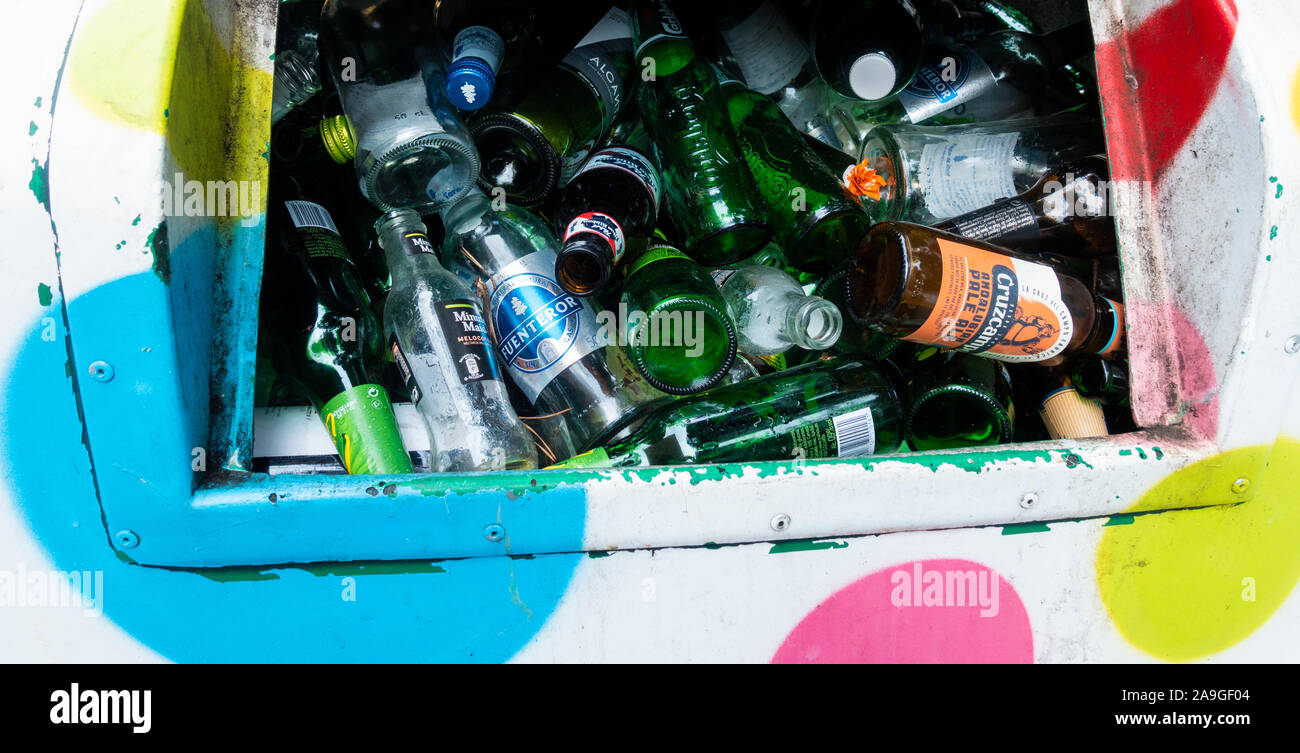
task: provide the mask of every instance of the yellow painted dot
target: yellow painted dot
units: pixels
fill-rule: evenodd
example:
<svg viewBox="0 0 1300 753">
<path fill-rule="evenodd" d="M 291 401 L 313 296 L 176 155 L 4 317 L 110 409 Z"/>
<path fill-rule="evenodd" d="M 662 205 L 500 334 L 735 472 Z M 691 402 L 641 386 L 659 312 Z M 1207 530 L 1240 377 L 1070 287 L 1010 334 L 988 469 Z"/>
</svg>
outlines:
<svg viewBox="0 0 1300 753">
<path fill-rule="evenodd" d="M 1269 466 L 1253 485 L 1254 498 L 1239 505 L 1138 516 L 1131 525 L 1107 526 L 1095 561 L 1102 601 L 1120 632 L 1137 648 L 1167 661 L 1189 661 L 1221 651 L 1250 635 L 1278 609 L 1300 577 L 1300 509 L 1295 496 L 1300 487 L 1300 441 L 1280 437 L 1270 456 L 1268 447 L 1243 448 L 1211 457 L 1161 480 L 1134 509 L 1151 509 L 1168 498 L 1200 499 L 1230 483 L 1243 468 L 1257 468 L 1266 456 Z"/>
<path fill-rule="evenodd" d="M 105 120 L 165 135 L 167 145 L 186 180 L 258 180 L 265 176 L 266 162 L 262 154 L 269 139 L 269 111 L 272 82 L 270 72 L 246 64 L 227 47 L 241 48 L 241 37 L 223 42 L 201 0 L 116 0 L 82 22 L 69 55 L 68 76 L 72 91 L 87 108 Z"/>
<path fill-rule="evenodd" d="M 1292 92 L 1292 101 L 1291 99 L 1293 121 L 1296 125 L 1297 129 L 1300 129 L 1300 68 L 1298 68 L 1293 81 Z"/>
</svg>

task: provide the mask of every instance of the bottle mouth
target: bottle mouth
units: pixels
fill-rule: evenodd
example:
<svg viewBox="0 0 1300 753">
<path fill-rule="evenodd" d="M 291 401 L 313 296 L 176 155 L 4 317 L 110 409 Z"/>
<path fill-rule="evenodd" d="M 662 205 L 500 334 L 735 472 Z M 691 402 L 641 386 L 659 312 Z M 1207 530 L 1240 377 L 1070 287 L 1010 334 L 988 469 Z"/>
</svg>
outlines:
<svg viewBox="0 0 1300 753">
<path fill-rule="evenodd" d="M 843 329 L 842 315 L 837 307 L 830 301 L 817 297 L 807 297 L 795 311 L 791 330 L 795 345 L 806 350 L 826 350 L 837 342 Z"/>
<path fill-rule="evenodd" d="M 898 73 L 897 68 L 889 56 L 882 52 L 876 51 L 862 56 L 853 62 L 848 71 L 848 84 L 854 95 L 861 99 L 871 101 L 881 100 L 892 94 L 898 82 Z"/>
<path fill-rule="evenodd" d="M 368 166 L 364 172 L 363 185 L 366 196 L 381 209 L 411 208 L 434 211 L 464 197 L 472 189 L 480 167 L 477 153 L 454 137 L 439 134 L 420 137 L 366 159 Z"/>
<path fill-rule="evenodd" d="M 504 188 L 511 203 L 526 207 L 534 207 L 544 202 L 557 187 L 560 171 L 560 159 L 555 149 L 536 126 L 518 115 L 507 113 L 492 113 L 476 119 L 468 126 L 483 162 L 481 173 L 478 178 L 479 186 L 489 192 L 498 187 Z"/>
<path fill-rule="evenodd" d="M 604 288 L 610 278 L 611 262 L 608 246 L 580 239 L 576 239 L 565 244 L 556 258 L 556 279 L 563 288 L 577 296 L 584 297 L 592 295 Z"/>
<path fill-rule="evenodd" d="M 1012 440 L 1013 425 L 1005 408 L 993 397 L 986 392 L 963 384 L 945 384 L 925 391 L 911 400 L 905 428 L 906 441 L 913 450 L 931 450 L 1000 444 Z M 946 410 L 940 409 L 940 399 L 944 399 L 955 405 Z M 983 420 L 983 429 L 975 419 L 976 417 Z"/>
<path fill-rule="evenodd" d="M 639 328 L 626 330 L 628 344 L 625 350 L 639 373 L 656 389 L 672 395 L 694 394 L 715 386 L 726 377 L 737 352 L 737 337 L 729 317 L 706 299 L 694 296 L 683 296 L 663 303 L 652 312 L 647 312 L 642 326 L 651 328 L 643 334 Z M 692 355 L 690 343 L 659 342 L 666 328 L 660 322 L 675 312 L 681 312 L 683 322 L 686 315 L 697 313 L 706 321 L 697 331 L 699 352 Z M 680 367 L 674 367 L 672 358 L 660 363 L 649 356 L 668 349 L 680 350 L 685 357 Z M 712 367 L 697 377 L 701 363 Z M 684 334 L 684 325 L 675 331 Z M 707 319 L 714 323 L 711 332 Z"/>
</svg>

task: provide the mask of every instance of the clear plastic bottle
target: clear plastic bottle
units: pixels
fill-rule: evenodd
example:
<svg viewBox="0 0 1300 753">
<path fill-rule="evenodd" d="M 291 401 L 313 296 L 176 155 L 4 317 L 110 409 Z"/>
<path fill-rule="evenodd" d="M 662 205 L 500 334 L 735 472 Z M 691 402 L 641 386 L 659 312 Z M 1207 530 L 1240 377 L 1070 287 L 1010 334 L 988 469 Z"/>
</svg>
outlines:
<svg viewBox="0 0 1300 753">
<path fill-rule="evenodd" d="M 787 273 L 774 267 L 754 265 L 715 271 L 714 275 L 733 318 L 737 330 L 739 350 L 754 356 L 776 355 L 796 346 L 808 350 L 826 350 L 838 340 L 843 325 L 842 316 L 835 304 L 820 297 L 806 295 L 798 283 Z"/>
<path fill-rule="evenodd" d="M 441 70 L 422 46 L 429 44 L 422 31 L 428 31 L 427 9 L 413 0 L 327 0 L 322 11 L 321 53 L 335 83 L 343 109 L 357 135 L 355 165 L 363 195 L 380 209 L 412 208 L 427 212 L 464 196 L 477 178 L 481 163 L 469 134 L 442 93 Z"/>
<path fill-rule="evenodd" d="M 598 319 L 596 305 L 564 290 L 554 278 L 558 240 L 545 222 L 529 211 L 509 204 L 498 211 L 480 189 L 474 189 L 464 199 L 440 211 L 446 230 L 442 256 L 454 273 L 483 291 L 488 300 L 487 313 L 489 331 L 508 374 L 540 414 L 564 413 L 574 444 L 581 448 L 637 406 L 665 395 L 647 383 L 618 344 L 618 326 L 610 312 L 602 312 Z"/>
<path fill-rule="evenodd" d="M 387 256 L 393 282 L 385 309 L 384 323 L 389 347 L 410 397 L 424 419 L 431 443 L 430 467 L 435 473 L 536 468 L 536 454 L 533 442 L 512 407 L 476 299 L 464 282 L 442 267 L 418 214 L 412 210 L 393 210 L 375 222 L 375 228 Z"/>
</svg>

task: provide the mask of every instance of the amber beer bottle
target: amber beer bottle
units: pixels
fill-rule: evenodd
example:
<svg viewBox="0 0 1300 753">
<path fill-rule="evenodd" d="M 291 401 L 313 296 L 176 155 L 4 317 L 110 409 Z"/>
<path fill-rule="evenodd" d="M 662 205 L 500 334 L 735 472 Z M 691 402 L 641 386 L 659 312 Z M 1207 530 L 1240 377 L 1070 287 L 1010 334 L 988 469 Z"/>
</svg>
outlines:
<svg viewBox="0 0 1300 753">
<path fill-rule="evenodd" d="M 1004 361 L 1059 363 L 1072 354 L 1093 354 L 1114 358 L 1123 351 L 1123 305 L 1092 293 L 1084 283 L 1045 264 L 1027 259 L 992 244 L 966 239 L 928 227 L 889 220 L 875 225 L 860 245 L 848 275 L 846 295 L 850 315 L 881 332 L 910 341 L 958 350 Z"/>
<path fill-rule="evenodd" d="M 1110 217 L 1107 186 L 1108 166 L 1104 156 L 1091 156 L 1067 164 L 1048 173 L 1027 191 L 966 214 L 939 223 L 934 227 L 969 239 L 982 240 L 1025 252 L 1044 251 L 1070 256 L 1092 257 L 1114 253 L 1116 249 L 1115 226 Z"/>
</svg>

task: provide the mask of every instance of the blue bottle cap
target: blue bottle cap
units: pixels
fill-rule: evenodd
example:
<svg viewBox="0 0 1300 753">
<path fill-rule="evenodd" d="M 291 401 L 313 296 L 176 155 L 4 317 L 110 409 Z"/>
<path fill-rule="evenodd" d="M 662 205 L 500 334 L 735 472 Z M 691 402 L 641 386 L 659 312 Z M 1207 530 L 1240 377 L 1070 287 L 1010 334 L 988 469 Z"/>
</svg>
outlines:
<svg viewBox="0 0 1300 753">
<path fill-rule="evenodd" d="M 460 110 L 471 111 L 480 109 L 490 101 L 495 81 L 495 74 L 486 62 L 476 57 L 464 57 L 454 62 L 447 71 L 445 91 L 451 103 Z"/>
</svg>

